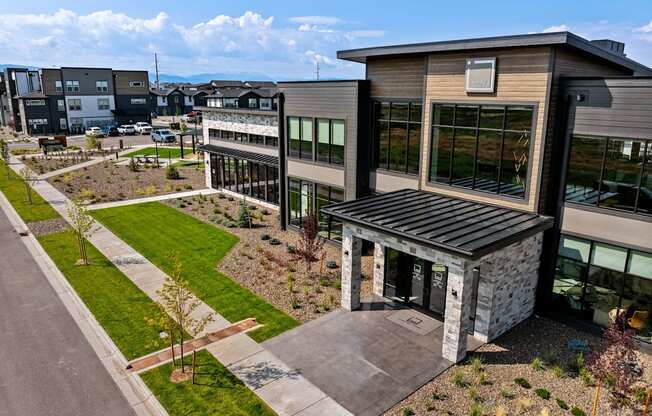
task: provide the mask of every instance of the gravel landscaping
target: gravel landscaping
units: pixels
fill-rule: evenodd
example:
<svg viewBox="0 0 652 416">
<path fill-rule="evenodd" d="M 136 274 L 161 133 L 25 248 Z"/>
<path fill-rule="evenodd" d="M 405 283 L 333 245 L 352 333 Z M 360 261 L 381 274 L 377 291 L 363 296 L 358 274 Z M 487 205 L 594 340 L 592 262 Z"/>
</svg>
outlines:
<svg viewBox="0 0 652 416">
<path fill-rule="evenodd" d="M 474 404 L 479 415 L 498 415 L 497 409 L 502 408 L 506 415 L 541 415 L 545 407 L 551 415 L 571 415 L 572 408 L 576 407 L 590 415 L 595 389 L 584 384 L 583 378 L 570 369 L 577 356 L 568 346 L 568 341 L 575 339 L 586 341 L 590 347 L 599 343 L 599 337 L 545 318 L 533 317 L 513 329 L 495 341 L 481 347 L 465 362 L 452 367 L 386 412 L 385 416 L 426 415 L 470 415 Z M 618 410 L 611 409 L 607 400 L 608 394 L 603 388 L 598 415 L 635 415 L 641 413 L 642 403 L 636 403 L 634 409 Z M 648 386 L 652 383 L 652 361 L 649 354 L 639 353 L 644 369 L 644 384 Z M 519 378 L 523 379 L 520 386 L 514 380 Z"/>
<path fill-rule="evenodd" d="M 89 155 L 83 152 L 78 152 L 60 152 L 54 155 L 25 155 L 20 157 L 21 161 L 33 170 L 37 174 L 41 175 L 46 173 L 65 168 L 89 161 L 90 159 Z"/>
<path fill-rule="evenodd" d="M 220 262 L 217 269 L 260 296 L 268 302 L 300 321 L 305 322 L 316 318 L 340 305 L 340 278 L 341 250 L 338 245 L 328 243 L 324 245 L 326 255 L 323 261 L 312 263 L 311 272 L 307 272 L 305 263 L 294 261 L 288 250 L 288 245 L 297 247 L 300 233 L 293 231 L 284 231 L 279 227 L 278 212 L 256 205 L 252 200 L 247 200 L 249 206 L 256 208 L 251 211 L 255 219 L 253 228 L 226 227 L 223 223 L 226 216 L 228 225 L 228 218 L 236 219 L 240 199 L 223 195 L 169 200 L 167 204 L 183 212 L 238 236 L 241 240 Z M 373 255 L 363 256 L 363 273 L 362 296 L 371 295 L 372 279 Z M 329 261 L 335 262 L 336 268 L 330 269 L 326 266 Z"/>
<path fill-rule="evenodd" d="M 205 188 L 205 177 L 203 171 L 187 169 L 180 170 L 180 179 L 167 180 L 165 169 L 141 165 L 135 173 L 127 166 L 122 166 L 108 161 L 52 177 L 47 180 L 69 198 L 79 197 L 92 203 L 119 201 Z"/>
<path fill-rule="evenodd" d="M 45 220 L 28 223 L 27 225 L 32 234 L 37 237 L 59 232 L 64 231 L 69 228 L 69 226 L 66 220 L 62 218 L 57 218 L 55 219 Z"/>
</svg>

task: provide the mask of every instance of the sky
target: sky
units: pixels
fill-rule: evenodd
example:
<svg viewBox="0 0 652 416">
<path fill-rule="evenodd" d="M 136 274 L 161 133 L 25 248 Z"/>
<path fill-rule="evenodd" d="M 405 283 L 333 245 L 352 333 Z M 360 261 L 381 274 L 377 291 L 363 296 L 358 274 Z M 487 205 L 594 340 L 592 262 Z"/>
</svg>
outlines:
<svg viewBox="0 0 652 416">
<path fill-rule="evenodd" d="M 314 79 L 317 62 L 321 78 L 364 78 L 364 65 L 336 59 L 337 50 L 383 45 L 568 30 L 589 39 L 609 38 L 625 42 L 628 56 L 652 67 L 652 0 L 563 0 L 536 0 L 394 1 L 378 0 L 372 1 L 332 0 L 316 2 L 308 0 L 298 1 L 143 0 L 81 1 L 59 0 L 0 0 L 0 64 L 17 64 L 41 67 L 64 66 L 96 66 L 154 71 L 154 53 L 158 53 L 160 73 L 188 76 L 201 73 L 240 74 L 258 74 L 275 80 Z"/>
</svg>

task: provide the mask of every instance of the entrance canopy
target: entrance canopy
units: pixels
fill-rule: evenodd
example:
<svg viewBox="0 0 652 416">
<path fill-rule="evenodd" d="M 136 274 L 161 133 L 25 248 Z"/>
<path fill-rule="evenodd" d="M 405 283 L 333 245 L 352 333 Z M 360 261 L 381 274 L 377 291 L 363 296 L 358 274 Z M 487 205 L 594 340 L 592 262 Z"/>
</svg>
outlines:
<svg viewBox="0 0 652 416">
<path fill-rule="evenodd" d="M 473 259 L 478 258 L 547 229 L 552 227 L 552 218 L 522 211 L 417 190 L 406 189 L 327 206 L 321 211 L 345 222 L 355 224 L 441 250 Z"/>
<path fill-rule="evenodd" d="M 210 153 L 233 157 L 238 159 L 251 161 L 275 167 L 279 165 L 278 157 L 274 156 L 256 153 L 237 149 L 207 144 L 209 145 L 203 145 L 198 147 L 198 150 Z"/>
</svg>

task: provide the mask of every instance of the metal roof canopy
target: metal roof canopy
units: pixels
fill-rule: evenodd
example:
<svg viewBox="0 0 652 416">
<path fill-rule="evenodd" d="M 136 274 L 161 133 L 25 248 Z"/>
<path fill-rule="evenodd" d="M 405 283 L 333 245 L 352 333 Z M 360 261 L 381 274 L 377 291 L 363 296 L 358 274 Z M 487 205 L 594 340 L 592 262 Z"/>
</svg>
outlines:
<svg viewBox="0 0 652 416">
<path fill-rule="evenodd" d="M 278 157 L 230 148 L 213 145 L 200 145 L 197 150 L 236 158 L 260 163 L 271 166 L 278 167 L 279 163 Z"/>
<path fill-rule="evenodd" d="M 542 231 L 552 227 L 553 218 L 532 213 L 417 190 L 405 189 L 388 193 L 330 205 L 322 209 L 324 213 L 346 222 L 370 228 L 437 249 L 473 259 L 479 258 Z"/>
</svg>

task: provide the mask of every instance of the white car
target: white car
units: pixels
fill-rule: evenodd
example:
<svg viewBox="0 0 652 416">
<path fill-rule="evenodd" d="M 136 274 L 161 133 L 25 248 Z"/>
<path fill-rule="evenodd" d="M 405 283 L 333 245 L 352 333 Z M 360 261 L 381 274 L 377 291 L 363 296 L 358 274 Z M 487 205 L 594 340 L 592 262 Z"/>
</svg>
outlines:
<svg viewBox="0 0 652 416">
<path fill-rule="evenodd" d="M 88 127 L 90 128 L 86 129 L 85 134 L 86 136 L 97 137 L 104 137 L 105 135 L 103 131 L 102 131 L 100 127 Z"/>
<path fill-rule="evenodd" d="M 152 127 L 146 122 L 137 122 L 134 127 L 136 131 L 140 134 L 150 134 L 152 130 Z"/>
<path fill-rule="evenodd" d="M 133 125 L 122 125 L 118 127 L 118 132 L 123 135 L 134 135 L 136 132 L 135 126 Z"/>
</svg>

